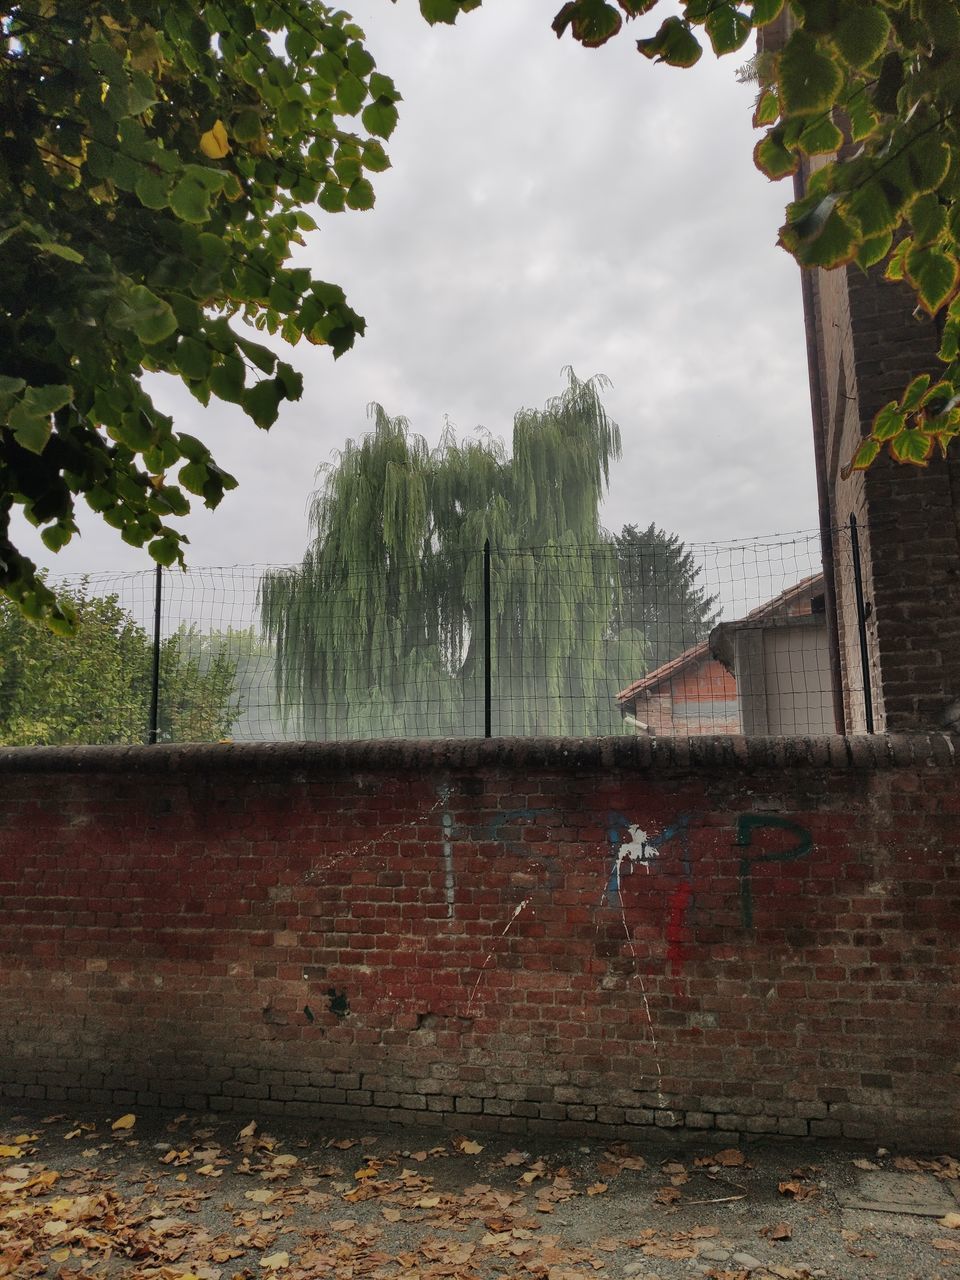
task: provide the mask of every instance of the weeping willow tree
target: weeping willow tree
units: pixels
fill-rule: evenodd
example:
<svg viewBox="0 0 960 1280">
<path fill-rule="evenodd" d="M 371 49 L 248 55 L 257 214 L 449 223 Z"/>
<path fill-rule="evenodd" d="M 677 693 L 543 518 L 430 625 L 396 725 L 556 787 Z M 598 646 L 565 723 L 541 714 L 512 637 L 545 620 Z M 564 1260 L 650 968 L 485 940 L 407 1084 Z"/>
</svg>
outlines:
<svg viewBox="0 0 960 1280">
<path fill-rule="evenodd" d="M 482 546 L 491 542 L 491 625 L 494 733 L 591 735 L 622 730 L 614 694 L 644 671 L 643 636 L 612 627 L 620 599 L 616 546 L 599 525 L 599 505 L 609 481 L 609 463 L 620 455 L 620 436 L 601 403 L 602 377 L 580 382 L 569 369 L 567 387 L 541 411 L 522 410 L 514 419 L 512 453 L 491 436 L 460 441 L 449 428 L 432 451 L 403 418 L 390 418 L 379 405 L 370 406 L 374 429 L 358 441 L 348 441 L 335 466 L 324 469 L 310 508 L 311 543 L 299 567 L 267 574 L 260 588 L 263 633 L 275 646 L 278 699 L 290 726 L 307 738 L 471 735 L 483 729 L 483 627 Z"/>
</svg>

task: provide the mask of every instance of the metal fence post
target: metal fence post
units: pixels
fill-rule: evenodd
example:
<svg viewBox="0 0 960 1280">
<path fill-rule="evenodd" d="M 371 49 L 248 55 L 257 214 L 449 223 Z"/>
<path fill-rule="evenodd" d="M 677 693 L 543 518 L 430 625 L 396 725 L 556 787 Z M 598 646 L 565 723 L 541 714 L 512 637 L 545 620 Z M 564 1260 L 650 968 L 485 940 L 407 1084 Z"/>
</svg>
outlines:
<svg viewBox="0 0 960 1280">
<path fill-rule="evenodd" d="M 484 648 L 484 736 L 489 739 L 492 735 L 492 699 L 491 632 L 491 554 L 490 541 L 486 538 L 483 551 L 483 606 Z"/>
<path fill-rule="evenodd" d="M 859 641 L 863 686 L 864 708 L 866 730 L 868 734 L 874 734 L 874 725 L 872 695 L 866 627 L 866 614 L 864 602 L 859 537 L 856 515 L 852 512 L 849 519 Z"/>
<path fill-rule="evenodd" d="M 149 744 L 156 744 L 159 739 L 159 693 L 162 597 L 162 565 L 157 563 L 155 573 L 155 599 L 150 714 L 148 737 Z"/>
</svg>

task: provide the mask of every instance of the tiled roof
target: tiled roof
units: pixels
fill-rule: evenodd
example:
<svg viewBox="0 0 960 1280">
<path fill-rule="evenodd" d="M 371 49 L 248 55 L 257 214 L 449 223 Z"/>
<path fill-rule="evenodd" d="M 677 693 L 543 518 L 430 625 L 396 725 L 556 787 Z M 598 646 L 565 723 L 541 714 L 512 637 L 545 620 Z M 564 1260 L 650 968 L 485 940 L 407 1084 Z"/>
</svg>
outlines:
<svg viewBox="0 0 960 1280">
<path fill-rule="evenodd" d="M 710 656 L 708 639 L 690 648 L 627 687 L 616 695 L 616 701 L 621 704 L 641 693 L 648 692 L 683 669 Z M 813 595 L 822 582 L 822 572 L 808 576 L 748 613 L 739 623 L 758 620 L 774 616 L 782 610 L 786 610 L 806 593 Z"/>
</svg>

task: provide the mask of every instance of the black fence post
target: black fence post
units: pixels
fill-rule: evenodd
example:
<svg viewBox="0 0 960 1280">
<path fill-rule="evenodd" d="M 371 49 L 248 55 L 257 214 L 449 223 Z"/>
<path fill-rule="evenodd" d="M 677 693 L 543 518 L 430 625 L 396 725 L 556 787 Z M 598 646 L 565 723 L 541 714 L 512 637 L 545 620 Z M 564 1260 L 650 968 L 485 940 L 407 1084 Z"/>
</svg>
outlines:
<svg viewBox="0 0 960 1280">
<path fill-rule="evenodd" d="M 150 714 L 148 738 L 149 744 L 156 744 L 159 739 L 159 695 L 162 595 L 162 565 L 157 563 L 155 573 L 155 599 Z"/>
<path fill-rule="evenodd" d="M 849 519 L 859 641 L 863 686 L 864 708 L 866 730 L 868 734 L 874 734 L 874 723 L 868 649 L 866 627 L 866 614 L 863 593 L 862 572 L 857 518 L 852 512 Z"/>
<path fill-rule="evenodd" d="M 491 632 L 491 554 L 490 541 L 486 538 L 483 551 L 483 615 L 484 637 L 484 736 L 489 739 L 492 735 L 492 699 Z"/>
</svg>

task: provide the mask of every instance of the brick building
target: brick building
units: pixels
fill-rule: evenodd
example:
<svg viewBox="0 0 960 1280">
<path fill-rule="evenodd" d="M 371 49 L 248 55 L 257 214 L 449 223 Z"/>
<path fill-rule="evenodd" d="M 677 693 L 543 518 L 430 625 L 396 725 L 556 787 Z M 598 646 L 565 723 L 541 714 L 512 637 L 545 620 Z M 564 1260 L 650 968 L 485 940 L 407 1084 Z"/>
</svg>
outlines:
<svg viewBox="0 0 960 1280">
<path fill-rule="evenodd" d="M 880 407 L 900 394 L 911 376 L 940 369 L 938 324 L 916 311 L 916 298 L 909 286 L 885 282 L 880 265 L 866 273 L 853 264 L 831 271 L 803 271 L 802 280 L 814 438 L 826 580 L 826 601 L 836 686 L 845 691 L 837 709 L 837 728 L 856 733 L 866 728 L 854 577 L 844 533 L 853 514 L 857 519 L 861 543 L 867 650 L 876 731 L 894 731 L 943 726 L 951 704 L 960 696 L 960 454 L 932 459 L 927 467 L 900 466 L 884 455 L 866 472 L 840 477 Z M 765 31 L 765 46 L 775 48 L 784 40 L 786 15 Z M 823 160 L 807 160 L 795 178 L 797 196 L 803 195 L 812 168 Z"/>
<path fill-rule="evenodd" d="M 833 691 L 826 626 L 823 575 L 809 576 L 739 619 L 717 625 L 708 638 L 630 684 L 616 696 L 622 715 L 639 733 L 655 737 L 713 734 L 820 734 L 832 732 Z"/>
</svg>

